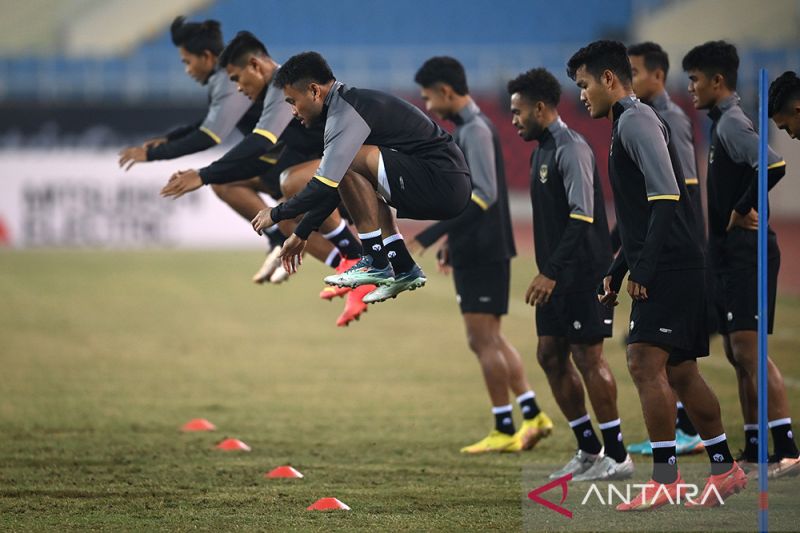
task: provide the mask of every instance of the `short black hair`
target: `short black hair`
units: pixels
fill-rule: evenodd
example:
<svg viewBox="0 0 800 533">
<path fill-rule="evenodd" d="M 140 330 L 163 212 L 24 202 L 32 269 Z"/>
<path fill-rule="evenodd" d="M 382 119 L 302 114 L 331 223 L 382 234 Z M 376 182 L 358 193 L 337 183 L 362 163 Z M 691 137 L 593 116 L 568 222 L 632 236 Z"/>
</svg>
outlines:
<svg viewBox="0 0 800 533">
<path fill-rule="evenodd" d="M 170 28 L 171 37 L 173 44 L 177 47 L 182 47 L 191 54 L 198 55 L 202 55 L 206 50 L 210 51 L 213 55 L 217 56 L 222 52 L 224 45 L 220 22 L 215 20 L 207 20 L 201 23 L 195 22 L 186 22 L 186 17 L 178 16 L 173 21 Z"/>
<path fill-rule="evenodd" d="M 447 56 L 437 56 L 429 59 L 424 63 L 416 73 L 415 78 L 415 82 L 424 88 L 429 88 L 438 83 L 444 83 L 451 86 L 456 93 L 463 96 L 469 94 L 465 71 L 461 63 L 454 58 Z"/>
<path fill-rule="evenodd" d="M 660 69 L 664 72 L 665 80 L 669 70 L 669 61 L 668 54 L 663 50 L 661 46 L 655 43 L 648 41 L 628 46 L 628 56 L 639 56 L 643 57 L 645 68 L 651 72 Z"/>
<path fill-rule="evenodd" d="M 732 90 L 736 89 L 738 76 L 739 58 L 736 47 L 728 42 L 720 40 L 718 41 L 709 41 L 690 50 L 683 59 L 682 66 L 684 71 L 699 70 L 710 78 L 718 74 L 724 77 L 726 86 Z"/>
<path fill-rule="evenodd" d="M 786 71 L 771 83 L 769 88 L 768 105 L 768 115 L 771 117 L 785 109 L 791 102 L 800 101 L 800 79 L 794 71 Z"/>
<path fill-rule="evenodd" d="M 567 73 L 571 79 L 575 80 L 577 70 L 584 65 L 588 73 L 598 79 L 605 70 L 609 70 L 617 76 L 623 84 L 630 84 L 632 77 L 631 67 L 627 49 L 622 42 L 610 40 L 599 40 L 593 42 L 577 51 L 569 60 L 567 66 Z"/>
<path fill-rule="evenodd" d="M 532 102 L 536 102 L 541 101 L 552 107 L 556 107 L 560 101 L 561 91 L 561 85 L 552 73 L 544 68 L 535 68 L 521 74 L 508 82 L 507 87 L 509 95 L 519 93 Z"/>
<path fill-rule="evenodd" d="M 276 74 L 273 82 L 275 86 L 281 89 L 288 85 L 293 85 L 300 81 L 314 82 L 320 84 L 325 84 L 335 79 L 331 69 L 322 55 L 313 51 L 308 51 L 293 56 L 282 65 Z"/>
<path fill-rule="evenodd" d="M 256 37 L 250 31 L 240 31 L 236 35 L 228 44 L 219 56 L 219 63 L 222 68 L 226 67 L 230 64 L 243 67 L 250 56 L 269 57 L 266 46 Z"/>
</svg>

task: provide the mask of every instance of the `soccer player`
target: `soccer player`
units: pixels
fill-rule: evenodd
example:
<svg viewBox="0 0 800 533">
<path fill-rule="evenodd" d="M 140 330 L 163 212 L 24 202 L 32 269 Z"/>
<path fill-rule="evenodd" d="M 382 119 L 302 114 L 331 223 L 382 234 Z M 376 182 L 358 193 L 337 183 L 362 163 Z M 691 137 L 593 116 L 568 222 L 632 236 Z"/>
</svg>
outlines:
<svg viewBox="0 0 800 533">
<path fill-rule="evenodd" d="M 120 152 L 119 166 L 128 170 L 138 162 L 171 159 L 205 150 L 220 143 L 236 128 L 243 132 L 250 130 L 257 119 L 261 108 L 251 104 L 245 96 L 237 93 L 235 84 L 228 79 L 226 73 L 218 66 L 218 57 L 224 46 L 219 21 L 209 20 L 199 23 L 187 23 L 185 17 L 177 17 L 171 25 L 172 41 L 178 49 L 182 61 L 186 66 L 186 73 L 200 84 L 208 86 L 209 106 L 206 116 L 201 123 L 179 127 L 164 136 L 146 141 L 142 146 L 128 147 Z"/>
<path fill-rule="evenodd" d="M 700 434 L 711 463 L 710 475 L 698 501 L 710 505 L 719 503 L 717 497 L 708 497 L 714 490 L 724 499 L 746 487 L 747 477 L 731 455 L 722 424 L 718 400 L 699 372 L 696 358 L 709 355 L 706 323 L 706 290 L 702 244 L 695 230 L 694 212 L 686 191 L 683 173 L 667 126 L 652 108 L 640 102 L 633 93 L 631 68 L 625 45 L 615 41 L 595 41 L 577 52 L 568 60 L 568 73 L 581 90 L 581 99 L 593 119 L 607 118 L 612 121 L 612 136 L 609 160 L 609 171 L 622 247 L 603 280 L 600 299 L 605 305 L 616 305 L 623 278 L 628 271 L 627 292 L 633 298 L 627 349 L 628 367 L 639 394 L 654 460 L 652 479 L 637 497 L 616 507 L 621 511 L 654 509 L 675 500 L 682 482 L 676 458 L 675 428 L 676 410 L 672 388 L 676 391 Z"/>
<path fill-rule="evenodd" d="M 771 83 L 769 91 L 768 113 L 778 128 L 787 132 L 791 138 L 796 139 L 800 136 L 800 79 L 795 72 L 787 71 Z"/>
<path fill-rule="evenodd" d="M 633 91 L 640 100 L 654 108 L 669 127 L 683 173 L 687 192 L 694 208 L 697 234 L 705 243 L 705 227 L 694 145 L 694 139 L 691 121 L 684 111 L 670 99 L 665 87 L 669 66 L 669 59 L 666 53 L 657 43 L 644 42 L 628 47 L 628 54 L 632 69 L 632 83 Z M 678 455 L 698 452 L 702 451 L 702 443 L 681 402 L 677 402 L 676 451 Z M 649 440 L 628 445 L 628 452 L 652 455 L 652 450 Z"/>
<path fill-rule="evenodd" d="M 552 420 L 538 408 L 535 395 L 526 379 L 521 356 L 501 333 L 501 317 L 508 312 L 510 276 L 510 259 L 516 254 L 509 210 L 503 158 L 499 137 L 493 125 L 470 96 L 464 67 L 453 57 L 434 57 L 425 62 L 414 76 L 428 111 L 455 124 L 454 139 L 464 154 L 472 177 L 472 200 L 458 217 L 433 224 L 416 236 L 408 245 L 410 252 L 422 251 L 447 234 L 447 264 L 452 266 L 453 278 L 470 348 L 478 358 L 489 395 L 495 420 L 495 428 L 483 439 L 462 449 L 461 453 L 478 453 L 494 451 L 514 451 L 531 449 L 552 431 Z M 515 432 L 508 389 L 514 393 L 523 416 L 522 426 Z"/>
<path fill-rule="evenodd" d="M 745 432 L 745 447 L 741 459 L 747 467 L 758 461 L 757 397 L 758 325 L 757 288 L 757 230 L 759 222 L 768 224 L 768 214 L 757 213 L 759 136 L 740 106 L 740 99 L 736 92 L 739 60 L 735 46 L 723 41 L 711 41 L 693 48 L 683 59 L 683 69 L 689 74 L 689 89 L 695 108 L 708 110 L 712 122 L 707 175 L 707 191 L 709 210 L 709 256 L 716 282 L 716 303 L 720 330 L 726 355 L 736 371 Z M 769 477 L 800 473 L 800 455 L 792 433 L 790 414 L 785 386 L 780 369 L 768 358 L 768 418 L 774 444 L 774 454 L 770 456 Z M 776 234 L 768 226 L 768 293 L 769 307 L 768 330 L 772 334 L 780 256 Z M 770 189 L 784 176 L 786 164 L 771 148 L 768 154 L 768 185 Z"/>
<path fill-rule="evenodd" d="M 254 101 L 263 103 L 261 115 L 253 131 L 221 158 L 205 168 L 175 173 L 162 191 L 162 195 L 176 198 L 207 184 L 238 213 L 249 222 L 266 205 L 258 193 L 265 193 L 277 199 L 297 194 L 311 178 L 310 161 L 318 160 L 322 150 L 322 129 L 306 129 L 294 119 L 289 104 L 285 102 L 282 91 L 270 85 L 279 66 L 269 54 L 264 44 L 251 33 L 244 31 L 237 34 L 219 56 L 219 64 L 244 95 Z M 361 245 L 335 210 L 321 225 L 320 230 L 330 243 L 315 234 L 310 237 L 309 253 L 342 272 L 357 262 L 361 254 Z M 336 323 L 342 326 L 357 318 L 366 308 L 361 299 L 365 293 L 361 290 L 348 296 L 345 310 Z M 278 269 L 280 246 L 276 246 L 269 254 L 254 281 L 259 282 L 275 276 L 274 272 L 287 272 L 282 268 Z M 286 220 L 281 223 L 283 229 L 274 226 L 267 231 L 271 238 L 278 236 L 282 245 L 284 233 L 291 233 L 295 226 L 294 221 Z M 325 289 L 321 294 L 323 298 L 343 294 Z"/>
<path fill-rule="evenodd" d="M 634 465 L 624 446 L 616 402 L 617 394 L 616 382 L 603 355 L 603 339 L 612 336 L 613 310 L 598 303 L 596 292 L 612 256 L 605 206 L 593 152 L 583 137 L 567 126 L 561 119 L 557 110 L 561 94 L 560 84 L 552 74 L 542 67 L 521 74 L 508 83 L 513 124 L 525 142 L 539 141 L 538 149 L 531 156 L 530 182 L 536 261 L 539 272 L 532 280 L 526 294 L 526 303 L 536 306 L 537 358 L 546 375 L 555 399 L 573 431 L 577 442 L 577 452 L 565 466 L 549 475 L 553 479 L 569 474 L 577 481 L 624 479 L 633 475 Z M 605 446 L 601 445 L 585 405 L 584 383 L 597 418 Z"/>
<path fill-rule="evenodd" d="M 282 89 L 296 116 L 307 126 L 324 125 L 324 155 L 315 176 L 299 194 L 276 207 L 263 209 L 252 222 L 256 231 L 268 228 L 276 222 L 306 213 L 295 231 L 284 243 L 282 254 L 292 262 L 301 253 L 311 230 L 315 229 L 338 205 L 341 197 L 358 230 L 364 253 L 359 263 L 341 275 L 326 277 L 326 283 L 339 286 L 378 285 L 376 289 L 364 298 L 364 302 L 378 302 L 425 285 L 426 278 L 409 254 L 387 203 L 396 208 L 398 217 L 434 220 L 453 218 L 463 212 L 470 200 L 471 190 L 470 175 L 462 153 L 451 137 L 415 106 L 384 92 L 349 87 L 337 81 L 324 58 L 316 52 L 305 52 L 289 58 L 276 75 L 274 84 Z"/>
</svg>

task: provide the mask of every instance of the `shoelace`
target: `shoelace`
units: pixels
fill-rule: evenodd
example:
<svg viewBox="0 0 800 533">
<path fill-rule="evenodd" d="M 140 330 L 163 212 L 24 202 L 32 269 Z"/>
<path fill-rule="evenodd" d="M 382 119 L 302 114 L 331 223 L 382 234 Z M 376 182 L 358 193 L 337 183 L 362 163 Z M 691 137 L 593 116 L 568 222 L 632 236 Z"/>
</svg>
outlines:
<svg viewBox="0 0 800 533">
<path fill-rule="evenodd" d="M 367 268 L 371 267 L 372 263 L 372 258 L 368 255 L 363 255 L 357 263 L 348 269 L 345 273 L 355 272 L 357 270 L 363 268 Z"/>
</svg>

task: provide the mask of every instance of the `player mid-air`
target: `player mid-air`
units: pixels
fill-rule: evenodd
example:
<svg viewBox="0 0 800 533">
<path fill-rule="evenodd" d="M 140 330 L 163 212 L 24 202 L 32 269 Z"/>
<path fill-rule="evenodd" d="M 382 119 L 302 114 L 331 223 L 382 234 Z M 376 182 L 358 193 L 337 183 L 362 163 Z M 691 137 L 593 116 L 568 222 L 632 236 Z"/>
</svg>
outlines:
<svg viewBox="0 0 800 533">
<path fill-rule="evenodd" d="M 261 115 L 253 131 L 218 160 L 199 170 L 186 170 L 174 174 L 162 191 L 162 195 L 177 198 L 207 184 L 238 213 L 249 222 L 266 205 L 259 193 L 267 194 L 274 198 L 291 197 L 304 187 L 311 177 L 322 151 L 322 128 L 304 128 L 295 118 L 281 91 L 270 84 L 280 66 L 269 54 L 265 45 L 250 32 L 238 32 L 219 57 L 219 63 L 242 93 L 252 100 L 263 104 Z M 341 272 L 356 263 L 361 254 L 360 244 L 336 210 L 321 225 L 320 230 L 325 238 L 315 233 L 310 236 L 308 251 L 316 258 Z M 268 278 L 275 284 L 288 271 L 279 264 L 280 245 L 271 251 L 254 280 L 260 282 Z M 359 317 L 366 307 L 361 298 L 367 289 L 362 289 L 348 294 L 344 311 L 336 323 L 342 326 Z M 286 220 L 268 230 L 270 237 L 279 235 L 281 245 L 286 235 L 294 230 L 296 221 Z M 342 295 L 350 290 L 326 288 L 320 295 L 326 298 Z"/>
<path fill-rule="evenodd" d="M 298 195 L 275 207 L 262 210 L 252 221 L 254 229 L 259 232 L 282 220 L 304 215 L 294 232 L 284 243 L 282 254 L 292 262 L 302 254 L 309 234 L 319 226 L 342 201 L 350 214 L 359 232 L 364 254 L 357 264 L 342 274 L 325 278 L 327 284 L 354 287 L 373 283 L 377 288 L 365 296 L 364 302 L 379 302 L 424 285 L 426 278 L 407 250 L 389 206 L 397 208 L 397 217 L 427 220 L 442 220 L 458 216 L 469 204 L 472 191 L 469 171 L 461 151 L 450 136 L 417 108 L 401 99 L 383 92 L 349 87 L 336 80 L 325 59 L 317 52 L 305 52 L 290 58 L 277 73 L 274 83 L 282 89 L 296 116 L 307 126 L 324 125 L 324 154 L 314 177 Z"/>
</svg>

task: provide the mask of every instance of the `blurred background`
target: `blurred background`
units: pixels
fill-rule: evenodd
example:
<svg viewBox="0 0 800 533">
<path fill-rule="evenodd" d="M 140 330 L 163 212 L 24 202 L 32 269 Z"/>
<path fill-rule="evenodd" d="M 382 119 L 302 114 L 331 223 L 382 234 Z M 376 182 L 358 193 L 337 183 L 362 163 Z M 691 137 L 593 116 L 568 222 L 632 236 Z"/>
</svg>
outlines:
<svg viewBox="0 0 800 533">
<path fill-rule="evenodd" d="M 530 67 L 544 66 L 556 74 L 566 87 L 560 108 L 564 120 L 586 136 L 594 147 L 605 186 L 609 123 L 586 117 L 573 84 L 565 75 L 565 61 L 577 48 L 597 38 L 615 38 L 630 44 L 644 40 L 659 42 L 669 52 L 672 66 L 668 81 L 671 95 L 694 119 L 702 179 L 709 125 L 704 113 L 692 111 L 680 62 L 691 46 L 720 37 L 737 44 L 741 58 L 740 89 L 745 109 L 755 118 L 757 68 L 768 67 L 771 78 L 800 65 L 800 0 L 576 0 L 428 1 L 350 0 L 328 1 L 229 0 L 0 0 L 0 231 L 0 242 L 10 247 L 258 247 L 263 243 L 207 189 L 174 202 L 158 198 L 158 189 L 175 170 L 203 166 L 221 154 L 225 147 L 173 161 L 139 164 L 126 174 L 116 166 L 116 152 L 183 123 L 199 120 L 205 113 L 207 92 L 186 75 L 168 33 L 173 17 L 186 14 L 191 20 L 219 19 L 226 40 L 244 28 L 259 36 L 279 63 L 300 50 L 318 50 L 328 59 L 338 79 L 351 85 L 389 90 L 419 104 L 413 77 L 417 68 L 432 55 L 451 54 L 465 65 L 472 94 L 501 132 L 521 247 L 530 245 L 530 214 L 527 197 L 529 156 L 535 145 L 522 143 L 511 126 L 505 87 L 507 80 Z M 783 132 L 771 131 L 771 145 L 788 160 L 788 174 L 772 197 L 773 215 L 785 255 L 793 257 L 792 231 L 799 228 L 800 152 Z M 786 268 L 780 277 L 785 286 L 800 293 L 800 278 Z"/>
</svg>

